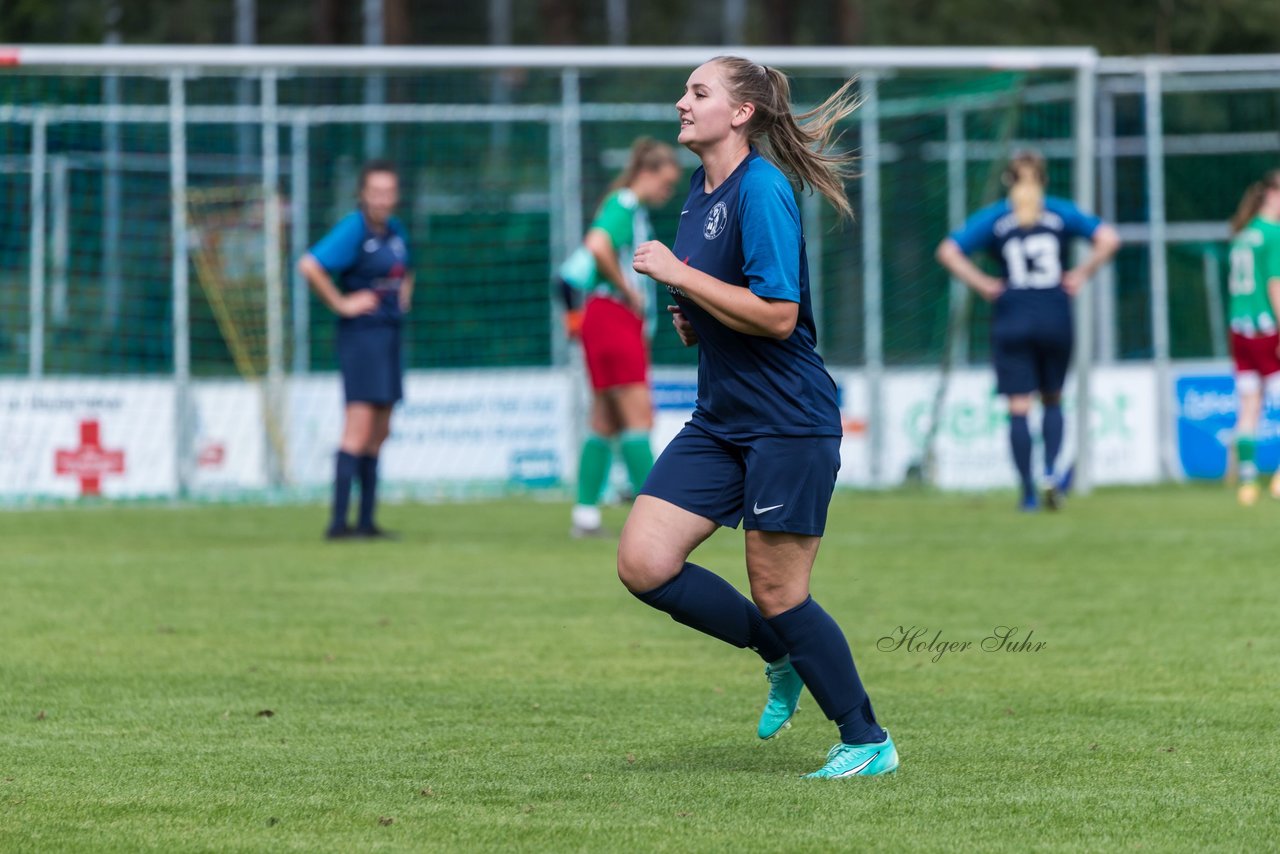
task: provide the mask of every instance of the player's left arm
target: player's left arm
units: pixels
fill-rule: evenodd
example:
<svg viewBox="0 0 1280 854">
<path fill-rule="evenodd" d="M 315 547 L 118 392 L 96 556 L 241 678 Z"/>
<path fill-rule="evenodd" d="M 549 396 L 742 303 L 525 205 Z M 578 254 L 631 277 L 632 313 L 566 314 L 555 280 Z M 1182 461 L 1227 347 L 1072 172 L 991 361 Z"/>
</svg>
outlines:
<svg viewBox="0 0 1280 854">
<path fill-rule="evenodd" d="M 636 271 L 677 289 L 727 327 L 741 333 L 784 340 L 793 333 L 799 315 L 799 304 L 785 299 L 771 299 L 758 296 L 748 288 L 732 285 L 680 262 L 661 241 L 652 240 L 642 244 L 636 251 L 633 265 Z"/>
<path fill-rule="evenodd" d="M 1071 296 L 1077 295 L 1092 276 L 1115 255 L 1121 245 L 1121 241 L 1114 227 L 1089 214 L 1083 212 L 1073 204 L 1067 204 L 1058 213 L 1062 216 L 1069 235 L 1089 237 L 1092 247 L 1090 253 L 1082 263 L 1063 274 L 1063 288 Z"/>
<path fill-rule="evenodd" d="M 401 282 L 399 293 L 399 300 L 401 312 L 407 314 L 411 308 L 415 280 L 413 271 L 410 271 L 406 273 Z"/>
<path fill-rule="evenodd" d="M 1273 243 L 1263 247 L 1266 252 L 1268 274 L 1266 289 L 1273 316 L 1280 321 L 1280 244 Z M 1277 345 L 1277 355 L 1280 355 L 1280 345 Z"/>
</svg>

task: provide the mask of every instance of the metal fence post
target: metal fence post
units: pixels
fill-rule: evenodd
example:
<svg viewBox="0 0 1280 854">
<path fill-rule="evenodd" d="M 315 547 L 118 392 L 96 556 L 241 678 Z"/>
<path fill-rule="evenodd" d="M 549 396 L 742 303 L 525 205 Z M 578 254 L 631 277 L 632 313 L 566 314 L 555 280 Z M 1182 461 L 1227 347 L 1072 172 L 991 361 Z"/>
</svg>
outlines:
<svg viewBox="0 0 1280 854">
<path fill-rule="evenodd" d="M 188 250 L 185 74 L 180 68 L 169 73 L 169 114 L 172 283 L 172 321 L 173 373 L 175 392 L 175 452 L 178 496 L 184 497 L 189 493 L 193 472 L 193 446 L 190 386 L 189 258 Z"/>
<path fill-rule="evenodd" d="M 1099 213 L 1103 220 L 1113 225 L 1118 225 L 1115 117 L 1116 107 L 1114 94 L 1104 88 L 1099 94 L 1098 126 L 1099 154 L 1098 161 Z M 1097 359 L 1104 364 L 1112 364 L 1117 358 L 1116 283 L 1113 264 L 1108 264 L 1098 272 L 1094 286 L 1097 308 Z"/>
<path fill-rule="evenodd" d="M 861 212 L 863 248 L 864 340 L 864 359 L 868 385 L 868 430 L 871 484 L 878 487 L 885 484 L 883 389 L 884 357 L 883 351 L 882 266 L 880 200 L 880 159 L 878 73 L 866 71 L 860 76 L 861 104 L 858 114 L 861 128 Z"/>
<path fill-rule="evenodd" d="M 803 195 L 801 204 L 802 224 L 806 240 L 806 254 L 808 265 L 810 296 L 819 353 L 823 348 L 825 321 L 824 277 L 822 266 L 824 247 L 824 237 L 821 225 L 821 199 L 815 192 L 809 192 Z"/>
<path fill-rule="evenodd" d="M 1091 287 L 1085 286 L 1076 297 L 1076 362 L 1075 366 L 1076 382 L 1076 458 L 1074 480 L 1076 492 L 1086 495 L 1091 492 L 1093 481 L 1090 426 L 1092 421 L 1091 374 L 1094 358 L 1094 297 Z M 1073 169 L 1074 184 L 1073 191 L 1076 203 L 1082 210 L 1093 210 L 1095 206 L 1095 114 L 1096 70 L 1093 64 L 1077 68 L 1075 81 L 1076 147 Z M 1076 260 L 1083 258 L 1083 249 L 1076 247 Z"/>
<path fill-rule="evenodd" d="M 558 193 L 560 206 L 559 241 L 553 244 L 556 255 L 552 261 L 553 265 L 563 259 L 579 245 L 584 234 L 580 70 L 570 67 L 561 71 L 561 100 L 560 119 L 555 136 L 559 142 Z M 558 353 L 569 377 L 572 449 L 580 447 L 584 437 L 588 397 L 582 352 L 579 348 L 569 346 L 559 322 L 559 310 L 551 303 L 553 354 Z M 576 475 L 576 458 L 566 461 Z"/>
<path fill-rule="evenodd" d="M 947 166 L 947 195 L 948 229 L 953 231 L 962 227 L 966 219 L 967 203 L 965 133 L 965 111 L 957 105 L 951 105 L 946 112 Z M 949 326 L 954 336 L 950 345 L 950 363 L 953 369 L 967 365 L 969 357 L 969 332 L 967 324 L 960 324 L 966 314 L 965 310 L 968 298 L 967 287 L 957 278 L 951 276 L 949 284 Z"/>
<path fill-rule="evenodd" d="M 261 106 L 263 165 L 262 173 L 266 306 L 267 369 L 265 402 L 268 436 L 269 482 L 274 486 L 281 486 L 287 481 L 284 413 L 284 375 L 283 258 L 280 209 L 279 127 L 277 109 L 277 69 L 265 69 L 261 79 Z"/>
<path fill-rule="evenodd" d="M 32 123 L 31 159 L 30 214 L 29 299 L 28 374 L 33 380 L 43 375 L 44 360 L 46 269 L 46 243 L 45 238 L 46 216 L 47 116 L 42 110 L 36 114 Z"/>
<path fill-rule="evenodd" d="M 1144 102 L 1148 215 L 1150 226 L 1149 256 L 1152 341 L 1157 387 L 1157 430 L 1161 476 L 1167 479 L 1176 477 L 1172 440 L 1172 428 L 1170 358 L 1169 295 L 1168 286 L 1166 212 L 1165 193 L 1161 69 L 1155 60 L 1149 60 L 1144 66 Z"/>
<path fill-rule="evenodd" d="M 290 250 L 292 258 L 299 258 L 309 244 L 309 125 L 304 115 L 297 115 L 291 125 L 290 204 Z M 310 358 L 310 312 L 309 287 L 305 278 L 296 269 L 292 269 L 292 318 L 293 340 L 292 372 L 296 375 L 304 375 L 309 372 Z"/>
</svg>

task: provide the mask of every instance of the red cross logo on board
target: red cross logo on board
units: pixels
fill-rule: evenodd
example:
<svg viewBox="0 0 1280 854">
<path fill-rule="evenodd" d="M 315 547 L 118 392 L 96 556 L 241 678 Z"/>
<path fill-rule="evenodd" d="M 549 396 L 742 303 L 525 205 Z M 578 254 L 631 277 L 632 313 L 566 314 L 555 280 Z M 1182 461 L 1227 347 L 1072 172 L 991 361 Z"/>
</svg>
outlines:
<svg viewBox="0 0 1280 854">
<path fill-rule="evenodd" d="M 81 496 L 101 496 L 101 477 L 107 474 L 123 474 L 125 470 L 125 453 L 121 450 L 106 450 L 101 446 L 99 422 L 94 418 L 80 422 L 80 446 L 72 450 L 56 450 L 55 455 L 55 473 L 59 475 L 70 475 L 80 479 Z"/>
</svg>

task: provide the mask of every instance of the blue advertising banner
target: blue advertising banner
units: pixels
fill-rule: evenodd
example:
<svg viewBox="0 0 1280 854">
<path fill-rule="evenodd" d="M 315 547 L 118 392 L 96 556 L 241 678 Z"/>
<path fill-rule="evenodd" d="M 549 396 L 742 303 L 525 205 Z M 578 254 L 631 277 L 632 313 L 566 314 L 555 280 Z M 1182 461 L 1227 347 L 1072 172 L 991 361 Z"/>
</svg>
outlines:
<svg viewBox="0 0 1280 854">
<path fill-rule="evenodd" d="M 1178 403 L 1177 434 L 1180 462 L 1187 477 L 1217 479 L 1224 477 L 1227 471 L 1228 449 L 1234 439 L 1237 407 L 1233 376 L 1225 374 L 1209 375 L 1183 375 L 1176 380 L 1176 394 Z M 1280 410 L 1274 401 L 1268 401 L 1258 433 L 1257 458 L 1259 469 L 1265 472 L 1275 471 L 1280 460 Z"/>
</svg>

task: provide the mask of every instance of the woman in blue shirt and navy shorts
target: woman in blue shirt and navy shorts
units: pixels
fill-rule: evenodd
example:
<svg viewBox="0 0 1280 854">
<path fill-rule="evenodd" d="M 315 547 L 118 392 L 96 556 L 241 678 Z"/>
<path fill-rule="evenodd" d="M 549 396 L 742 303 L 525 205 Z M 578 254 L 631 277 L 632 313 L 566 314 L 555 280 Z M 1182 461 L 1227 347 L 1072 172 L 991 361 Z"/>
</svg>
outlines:
<svg viewBox="0 0 1280 854">
<path fill-rule="evenodd" d="M 625 586 L 644 602 L 688 626 L 762 656 L 771 689 L 756 734 L 766 740 L 788 725 L 805 685 L 841 735 L 822 768 L 807 776 L 828 779 L 885 774 L 898 768 L 898 755 L 892 740 L 878 724 L 840 627 L 809 595 L 809 583 L 836 478 L 842 429 L 835 384 L 818 355 L 804 240 L 793 185 L 819 190 L 845 215 L 851 213 L 844 189 L 849 157 L 829 150 L 836 123 L 855 109 L 851 80 L 816 110 L 797 118 L 791 114 L 789 82 L 781 71 L 734 57 L 717 57 L 694 70 L 677 105 L 680 141 L 699 157 L 672 250 L 654 240 L 640 245 L 635 254 L 634 269 L 666 285 L 676 303 L 668 308 L 685 345 L 699 346 L 698 399 L 692 418 L 661 454 L 630 514 L 620 540 L 617 569 Z M 717 575 L 687 561 L 693 550 L 721 526 L 735 527 L 743 523 L 750 600 Z"/>
<path fill-rule="evenodd" d="M 389 536 L 374 521 L 380 447 L 389 435 L 392 408 L 402 397 L 403 371 L 400 341 L 402 318 L 410 308 L 413 286 L 406 231 L 393 214 L 399 198 L 397 173 L 388 161 L 377 160 L 366 163 L 360 175 L 358 209 L 344 218 L 299 261 L 299 269 L 321 300 L 338 316 L 337 349 L 345 396 L 345 414 L 342 438 L 336 460 L 332 515 L 326 536 L 331 539 Z M 347 520 L 352 481 L 358 477 L 361 491 L 357 523 L 353 528 Z"/>
</svg>

